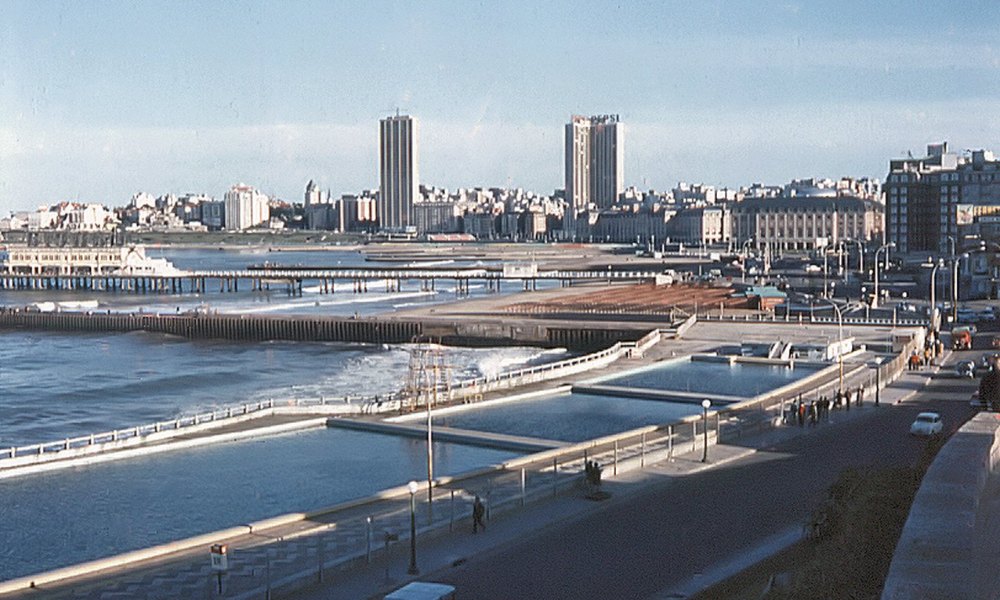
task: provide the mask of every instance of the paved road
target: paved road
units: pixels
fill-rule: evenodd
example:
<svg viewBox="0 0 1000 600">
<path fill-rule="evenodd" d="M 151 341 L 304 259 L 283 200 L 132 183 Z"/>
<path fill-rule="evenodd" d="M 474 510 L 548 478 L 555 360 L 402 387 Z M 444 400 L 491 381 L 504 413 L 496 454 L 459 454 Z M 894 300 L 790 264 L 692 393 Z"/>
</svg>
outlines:
<svg viewBox="0 0 1000 600">
<path fill-rule="evenodd" d="M 427 576 L 459 587 L 463 598 L 670 598 L 676 590 L 681 595 L 700 574 L 750 551 L 806 520 L 841 471 L 848 467 L 911 465 L 919 456 L 925 443 L 908 435 L 908 427 L 918 411 L 932 409 L 941 412 L 949 430 L 953 431 L 974 413 L 967 403 L 976 382 L 950 378 L 951 368 L 946 368 L 917 395 L 898 406 L 886 406 L 844 426 L 821 426 L 806 435 L 784 441 L 735 464 L 649 487 L 623 502 L 610 502 L 606 509 L 570 523 L 554 526 L 494 552 L 477 556 L 459 567 Z M 953 353 L 947 364 L 978 353 Z M 903 377 L 927 377 L 926 373 L 907 374 Z"/>
</svg>

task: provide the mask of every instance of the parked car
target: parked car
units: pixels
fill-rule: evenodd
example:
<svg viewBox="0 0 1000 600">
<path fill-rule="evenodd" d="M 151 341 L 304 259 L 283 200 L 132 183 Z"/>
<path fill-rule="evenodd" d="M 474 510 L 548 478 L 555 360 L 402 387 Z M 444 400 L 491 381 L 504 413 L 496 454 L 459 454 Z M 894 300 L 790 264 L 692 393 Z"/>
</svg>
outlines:
<svg viewBox="0 0 1000 600">
<path fill-rule="evenodd" d="M 958 362 L 956 365 L 956 373 L 961 377 L 965 377 L 974 378 L 976 373 L 976 364 L 970 360 L 964 360 Z"/>
<path fill-rule="evenodd" d="M 960 309 L 957 313 L 957 322 L 962 323 L 974 323 L 978 321 L 979 317 L 977 313 L 971 310 Z"/>
<path fill-rule="evenodd" d="M 938 413 L 930 412 L 919 413 L 911 426 L 910 431 L 911 435 L 920 436 L 933 436 L 941 434 L 943 430 L 943 425 L 941 417 Z"/>
</svg>

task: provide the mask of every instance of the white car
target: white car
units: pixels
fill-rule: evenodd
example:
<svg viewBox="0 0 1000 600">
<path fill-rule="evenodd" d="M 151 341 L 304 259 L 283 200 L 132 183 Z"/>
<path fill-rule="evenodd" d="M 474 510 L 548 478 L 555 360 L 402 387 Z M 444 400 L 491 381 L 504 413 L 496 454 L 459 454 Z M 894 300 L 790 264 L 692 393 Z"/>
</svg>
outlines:
<svg viewBox="0 0 1000 600">
<path fill-rule="evenodd" d="M 911 435 L 922 436 L 933 436 L 941 434 L 943 429 L 943 425 L 941 417 L 938 413 L 930 412 L 919 413 L 911 426 L 910 431 Z"/>
</svg>

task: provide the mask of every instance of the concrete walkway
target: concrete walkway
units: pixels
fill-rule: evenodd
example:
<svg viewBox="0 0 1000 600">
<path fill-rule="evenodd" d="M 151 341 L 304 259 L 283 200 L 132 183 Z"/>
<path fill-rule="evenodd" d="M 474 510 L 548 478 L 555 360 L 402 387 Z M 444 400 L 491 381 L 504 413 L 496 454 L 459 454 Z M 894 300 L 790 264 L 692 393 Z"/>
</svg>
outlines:
<svg viewBox="0 0 1000 600">
<path fill-rule="evenodd" d="M 406 494 L 380 500 L 377 507 L 367 504 L 293 522 L 261 527 L 224 541 L 230 545 L 230 570 L 223 576 L 223 595 L 217 593 L 217 581 L 209 565 L 208 540 L 197 547 L 164 558 L 130 565 L 2 596 L 6 598 L 293 598 L 374 598 L 414 578 L 408 576 L 410 511 Z M 454 500 L 437 501 L 432 516 L 421 503 L 417 508 L 417 563 L 421 573 L 432 574 L 475 555 L 497 549 L 554 524 L 581 517 L 639 492 L 645 484 L 671 477 L 681 477 L 737 461 L 781 440 L 809 434 L 809 427 L 782 427 L 740 439 L 740 446 L 723 444 L 709 447 L 710 461 L 704 464 L 699 450 L 614 477 L 606 471 L 604 488 L 612 497 L 605 502 L 589 500 L 578 473 L 530 473 L 525 504 L 517 474 L 501 482 L 463 481 L 461 489 L 454 489 Z M 936 369 L 906 373 L 881 393 L 882 404 L 899 403 L 923 388 Z M 489 502 L 487 533 L 471 534 L 470 510 L 472 494 L 480 494 Z M 869 395 L 863 407 L 834 413 L 834 426 L 873 413 L 873 398 Z M 712 584 L 738 570 L 738 563 L 713 570 L 712 577 L 702 576 L 688 593 Z M 399 535 L 386 549 L 385 531 Z M 379 515 L 376 522 L 367 520 L 374 514 Z M 302 589 L 311 579 L 313 588 Z"/>
</svg>

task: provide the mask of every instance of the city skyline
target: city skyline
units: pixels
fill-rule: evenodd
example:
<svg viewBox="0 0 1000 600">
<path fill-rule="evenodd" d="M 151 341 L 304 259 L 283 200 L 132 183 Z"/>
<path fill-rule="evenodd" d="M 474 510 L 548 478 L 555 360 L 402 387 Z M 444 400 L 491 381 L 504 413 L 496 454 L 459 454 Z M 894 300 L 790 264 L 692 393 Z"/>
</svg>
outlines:
<svg viewBox="0 0 1000 600">
<path fill-rule="evenodd" d="M 628 126 L 624 185 L 667 190 L 680 180 L 732 187 L 752 182 L 779 183 L 797 177 L 886 176 L 889 158 L 921 153 L 927 143 L 948 140 L 954 149 L 1000 147 L 1000 55 L 993 39 L 1000 17 L 998 4 L 983 2 L 957 7 L 928 5 L 916 11 L 907 3 L 849 4 L 714 2 L 691 6 L 650 4 L 616 7 L 597 3 L 509 4 L 476 7 L 443 3 L 412 5 L 385 3 L 363 9 L 349 4 L 256 2 L 238 6 L 146 2 L 139 5 L 5 2 L 6 25 L 0 31 L 0 205 L 0 214 L 68 200 L 122 205 L 136 191 L 222 193 L 241 180 L 269 194 L 297 201 L 309 179 L 335 194 L 379 187 L 377 121 L 398 109 L 421 119 L 421 181 L 446 188 L 511 185 L 544 192 L 563 187 L 563 127 L 570 114 L 617 113 Z M 572 15 L 599 14 L 600 27 L 584 31 L 562 26 Z"/>
</svg>

